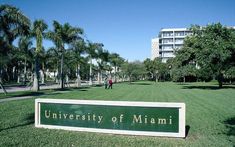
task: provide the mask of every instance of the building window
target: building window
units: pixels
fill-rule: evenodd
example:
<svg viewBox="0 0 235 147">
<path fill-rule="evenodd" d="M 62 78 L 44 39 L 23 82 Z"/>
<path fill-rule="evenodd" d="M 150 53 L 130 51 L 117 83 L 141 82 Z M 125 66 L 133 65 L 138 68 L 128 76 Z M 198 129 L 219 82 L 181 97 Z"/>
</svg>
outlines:
<svg viewBox="0 0 235 147">
<path fill-rule="evenodd" d="M 184 32 L 175 32 L 175 36 L 184 36 L 185 35 Z"/>
<path fill-rule="evenodd" d="M 165 45 L 163 46 L 162 47 L 163 50 L 168 50 L 173 48 L 173 45 Z"/>
<path fill-rule="evenodd" d="M 180 38 L 176 38 L 175 40 L 175 44 L 176 43 L 184 44 L 183 43 L 184 40 Z"/>
<path fill-rule="evenodd" d="M 163 44 L 166 43 L 173 43 L 173 39 L 164 39 L 162 40 Z"/>
<path fill-rule="evenodd" d="M 163 37 L 169 37 L 173 36 L 173 33 L 171 32 L 164 32 L 162 33 Z"/>
<path fill-rule="evenodd" d="M 175 49 L 179 49 L 184 45 L 175 45 Z"/>
<path fill-rule="evenodd" d="M 192 33 L 187 31 L 186 33 L 185 31 L 185 36 L 193 34 Z"/>
</svg>

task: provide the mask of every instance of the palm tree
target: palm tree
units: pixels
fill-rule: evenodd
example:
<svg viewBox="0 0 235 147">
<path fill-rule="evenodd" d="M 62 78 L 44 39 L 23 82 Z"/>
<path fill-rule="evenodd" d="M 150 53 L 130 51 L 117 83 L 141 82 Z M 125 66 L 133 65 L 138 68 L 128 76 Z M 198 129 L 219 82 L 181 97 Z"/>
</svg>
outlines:
<svg viewBox="0 0 235 147">
<path fill-rule="evenodd" d="M 38 62 L 39 58 L 39 55 L 42 50 L 42 42 L 45 35 L 45 31 L 47 28 L 48 27 L 46 23 L 42 20 L 35 20 L 33 24 L 32 35 L 33 33 L 33 35 L 36 39 L 36 48 L 34 58 L 35 58 L 34 73 L 33 87 L 33 91 L 38 91 L 39 89 L 39 60 Z"/>
<path fill-rule="evenodd" d="M 0 5 L 0 60 L 0 85 L 6 94 L 7 93 L 2 84 L 2 75 L 4 68 L 7 68 L 7 64 L 10 62 L 9 58 L 9 54 L 11 53 L 13 46 L 12 44 L 15 39 L 19 36 L 28 34 L 30 29 L 30 21 L 19 9 L 9 5 Z"/>
<path fill-rule="evenodd" d="M 72 62 L 74 62 L 76 67 L 77 87 L 80 87 L 81 85 L 80 69 L 81 64 L 84 62 L 84 57 L 81 56 L 81 53 L 82 55 L 85 51 L 85 42 L 82 40 L 77 40 L 79 41 L 75 41 L 71 44 L 71 48 L 70 50 L 71 54 L 71 58 Z"/>
<path fill-rule="evenodd" d="M 59 54 L 57 49 L 53 47 L 52 47 L 48 49 L 46 53 L 46 64 L 48 69 L 54 73 L 55 82 L 59 81 L 58 80 L 59 63 Z M 57 72 L 57 77 L 56 75 Z"/>
<path fill-rule="evenodd" d="M 98 57 L 97 54 L 97 49 L 103 46 L 103 44 L 99 43 L 92 43 L 88 41 L 88 45 L 86 49 L 86 51 L 88 54 L 89 62 L 90 66 L 89 79 L 89 85 L 92 85 L 92 60 L 93 58 L 97 58 Z"/>
<path fill-rule="evenodd" d="M 112 55 L 111 53 L 109 59 L 111 64 L 114 68 L 114 81 L 116 84 L 117 81 L 117 77 L 116 79 L 118 69 L 119 69 L 121 65 L 124 61 L 125 60 L 121 57 L 120 56 L 120 55 L 116 53 L 112 53 Z"/>
<path fill-rule="evenodd" d="M 27 66 L 27 62 L 29 62 L 33 55 L 32 54 L 32 47 L 31 49 L 32 45 L 33 45 L 31 40 L 29 36 L 23 36 L 19 39 L 18 46 L 19 49 L 18 52 L 15 54 L 19 57 L 20 61 L 21 61 L 25 62 L 23 63 L 24 67 L 23 76 L 24 74 L 23 78 L 24 76 L 23 80 L 23 83 L 26 84 L 26 78 Z"/>
<path fill-rule="evenodd" d="M 98 56 L 97 55 L 98 60 L 97 58 L 98 68 L 98 83 L 101 84 L 103 78 L 102 77 L 102 72 L 105 68 L 108 61 L 109 53 L 108 51 L 101 48 L 97 50 Z"/>
<path fill-rule="evenodd" d="M 45 84 L 46 75 L 45 72 L 47 64 L 48 57 L 46 53 L 47 53 L 44 48 L 45 47 L 43 47 L 40 54 L 41 64 L 41 84 Z"/>
<path fill-rule="evenodd" d="M 80 35 L 83 34 L 83 30 L 80 28 L 76 27 L 72 27 L 69 23 L 64 23 L 66 24 L 62 25 L 58 22 L 56 21 L 53 22 L 54 29 L 53 31 L 49 31 L 47 34 L 47 38 L 53 41 L 57 49 L 60 54 L 60 60 L 61 58 L 60 67 L 60 88 L 63 89 L 64 87 L 64 70 L 63 68 L 64 64 L 64 60 L 65 44 L 69 44 L 75 40 L 81 38 Z"/>
</svg>

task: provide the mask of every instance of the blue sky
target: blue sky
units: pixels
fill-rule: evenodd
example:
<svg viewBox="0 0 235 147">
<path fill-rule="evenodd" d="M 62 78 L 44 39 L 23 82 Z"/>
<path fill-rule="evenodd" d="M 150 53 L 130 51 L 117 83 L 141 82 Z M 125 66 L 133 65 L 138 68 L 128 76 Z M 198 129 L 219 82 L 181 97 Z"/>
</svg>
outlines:
<svg viewBox="0 0 235 147">
<path fill-rule="evenodd" d="M 206 25 L 210 23 L 214 23 L 219 22 L 227 26 L 235 26 L 235 0 L 174 0 L 170 1 L 164 0 L 90 0 L 2 0 L 0 4 L 11 4 L 17 7 L 32 20 L 39 19 L 43 19 L 46 21 L 50 28 L 52 28 L 52 21 L 56 20 L 62 23 L 69 22 L 71 25 L 80 27 L 84 29 L 87 38 L 93 42 L 99 42 L 104 44 L 104 48 L 112 52 L 118 53 L 123 57 L 131 61 L 136 60 L 143 60 L 150 57 L 151 49 L 151 38 L 156 36 L 161 28 L 176 27 L 190 27 L 191 24 Z M 50 42 L 44 42 L 46 48 L 54 45 Z"/>
</svg>

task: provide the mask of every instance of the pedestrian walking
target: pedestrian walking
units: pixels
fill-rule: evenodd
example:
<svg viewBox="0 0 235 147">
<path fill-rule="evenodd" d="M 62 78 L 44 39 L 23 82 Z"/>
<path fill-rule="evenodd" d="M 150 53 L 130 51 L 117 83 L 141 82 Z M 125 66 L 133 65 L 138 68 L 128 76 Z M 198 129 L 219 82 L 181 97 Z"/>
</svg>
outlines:
<svg viewBox="0 0 235 147">
<path fill-rule="evenodd" d="M 109 85 L 108 89 L 111 89 L 109 88 L 113 89 L 112 88 L 113 83 L 111 78 L 109 81 Z"/>
<path fill-rule="evenodd" d="M 105 89 L 109 88 L 108 87 L 108 82 L 107 78 L 105 78 L 104 83 Z"/>
</svg>

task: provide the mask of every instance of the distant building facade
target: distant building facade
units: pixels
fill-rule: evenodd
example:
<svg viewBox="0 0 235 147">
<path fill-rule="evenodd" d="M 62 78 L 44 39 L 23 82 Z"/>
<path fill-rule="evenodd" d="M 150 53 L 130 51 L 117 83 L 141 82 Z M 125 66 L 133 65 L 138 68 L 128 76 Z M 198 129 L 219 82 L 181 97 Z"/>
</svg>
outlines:
<svg viewBox="0 0 235 147">
<path fill-rule="evenodd" d="M 180 49 L 183 45 L 185 37 L 193 33 L 188 29 L 186 28 L 164 28 L 166 29 L 161 29 L 161 31 L 159 33 L 158 37 L 152 39 L 151 42 L 151 58 L 152 60 L 157 57 L 160 57 L 162 60 L 162 62 L 166 62 L 169 58 L 171 58 L 175 57 L 174 52 L 175 50 Z"/>
<path fill-rule="evenodd" d="M 154 60 L 154 58 L 159 57 L 159 38 L 153 38 L 151 41 L 151 60 Z"/>
</svg>

